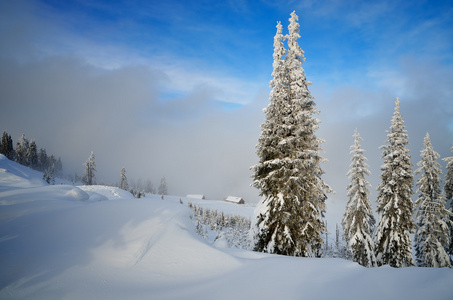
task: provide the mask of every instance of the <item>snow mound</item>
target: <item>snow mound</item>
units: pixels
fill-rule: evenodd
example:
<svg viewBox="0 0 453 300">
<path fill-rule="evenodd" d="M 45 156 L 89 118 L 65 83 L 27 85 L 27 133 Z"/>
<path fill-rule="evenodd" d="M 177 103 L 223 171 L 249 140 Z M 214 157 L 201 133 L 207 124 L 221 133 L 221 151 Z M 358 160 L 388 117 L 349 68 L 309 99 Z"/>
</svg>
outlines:
<svg viewBox="0 0 453 300">
<path fill-rule="evenodd" d="M 74 187 L 65 193 L 65 196 L 69 198 L 73 199 L 77 201 L 86 201 L 91 197 L 87 193 L 76 187 Z"/>
</svg>

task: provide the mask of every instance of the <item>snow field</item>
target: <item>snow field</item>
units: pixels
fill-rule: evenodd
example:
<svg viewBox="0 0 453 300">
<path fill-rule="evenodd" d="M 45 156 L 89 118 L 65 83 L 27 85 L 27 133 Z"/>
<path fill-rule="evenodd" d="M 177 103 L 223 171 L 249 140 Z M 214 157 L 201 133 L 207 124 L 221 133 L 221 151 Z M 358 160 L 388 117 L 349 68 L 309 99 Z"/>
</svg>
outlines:
<svg viewBox="0 0 453 300">
<path fill-rule="evenodd" d="M 130 193 L 116 188 L 100 186 L 38 185 L 39 174 L 27 173 L 23 176 L 16 173 L 0 159 L 0 299 L 412 299 L 453 299 L 453 273 L 451 269 L 418 268 L 414 267 L 397 269 L 386 266 L 378 268 L 364 268 L 353 262 L 337 259 L 299 258 L 265 254 L 238 249 L 217 247 L 197 235 L 188 201 L 230 214 L 236 211 L 247 217 L 254 208 L 219 201 L 197 200 L 182 197 L 150 195 L 136 200 Z M 184 204 L 179 203 L 180 197 Z"/>
</svg>

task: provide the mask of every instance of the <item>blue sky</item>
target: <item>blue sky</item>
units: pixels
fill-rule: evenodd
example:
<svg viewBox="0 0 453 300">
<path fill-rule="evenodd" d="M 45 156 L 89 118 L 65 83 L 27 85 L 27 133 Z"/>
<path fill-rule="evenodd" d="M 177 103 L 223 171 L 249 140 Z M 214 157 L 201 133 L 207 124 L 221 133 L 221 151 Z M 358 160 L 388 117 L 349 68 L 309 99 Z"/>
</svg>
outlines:
<svg viewBox="0 0 453 300">
<path fill-rule="evenodd" d="M 120 48 L 136 59 L 161 59 L 190 61 L 204 68 L 215 66 L 222 72 L 234 75 L 255 76 L 270 69 L 268 61 L 272 51 L 272 41 L 276 21 L 280 20 L 286 26 L 289 12 L 296 10 L 300 16 L 302 33 L 301 47 L 307 52 L 307 68 L 313 76 L 348 72 L 352 75 L 364 73 L 364 68 L 371 68 L 374 64 L 395 65 L 401 55 L 435 56 L 442 62 L 451 63 L 451 47 L 452 9 L 449 1 L 338 1 L 279 1 L 277 5 L 269 1 L 68 1 L 43 1 L 36 4 L 32 13 L 61 28 L 60 34 L 71 35 L 91 46 Z M 49 37 L 63 53 L 80 51 L 83 46 L 72 41 L 66 41 L 64 37 Z M 117 64 L 128 63 L 127 58 L 118 53 L 116 58 Z M 114 66 L 116 62 L 108 61 L 110 57 L 104 57 L 104 64 Z"/>
<path fill-rule="evenodd" d="M 0 1 L 0 130 L 7 130 L 15 141 L 23 133 L 50 152 L 61 156 L 67 171 L 82 173 L 82 164 L 93 150 L 97 156 L 98 178 L 112 184 L 118 180 L 121 168 L 125 167 L 131 179 L 151 178 L 156 186 L 161 176 L 167 176 L 170 192 L 179 195 L 194 193 L 220 199 L 229 195 L 241 196 L 252 202 L 258 201 L 257 191 L 249 186 L 251 182 L 249 167 L 258 161 L 254 149 L 264 117 L 262 109 L 267 105 L 272 68 L 273 38 L 277 21 L 281 21 L 286 34 L 290 14 L 294 9 L 300 18 L 301 32 L 300 44 L 305 53 L 304 68 L 320 113 L 321 126 L 318 135 L 325 140 L 325 180 L 338 192 L 329 199 L 331 210 L 342 211 L 345 203 L 349 152 L 355 127 L 362 136 L 371 171 L 370 181 L 374 188 L 379 183 L 380 145 L 384 144 L 396 97 L 401 99 L 401 111 L 407 127 L 414 164 L 418 161 L 424 135 L 429 132 L 435 149 L 444 157 L 451 154 L 450 148 L 453 144 L 453 5 L 448 1 L 100 1 L 19 1 Z"/>
</svg>

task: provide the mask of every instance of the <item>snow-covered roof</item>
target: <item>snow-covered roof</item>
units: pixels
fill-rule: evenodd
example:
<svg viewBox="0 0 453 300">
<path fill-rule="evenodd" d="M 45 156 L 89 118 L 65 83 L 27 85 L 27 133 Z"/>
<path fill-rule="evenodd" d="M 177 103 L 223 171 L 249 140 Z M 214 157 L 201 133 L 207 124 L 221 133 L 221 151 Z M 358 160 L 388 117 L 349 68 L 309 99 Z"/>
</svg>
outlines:
<svg viewBox="0 0 453 300">
<path fill-rule="evenodd" d="M 244 198 L 233 196 L 227 196 L 229 197 L 225 198 L 225 201 L 234 203 L 241 204 L 245 203 L 246 202 L 242 199 Z"/>
<path fill-rule="evenodd" d="M 205 199 L 205 196 L 200 194 L 190 194 L 185 197 L 189 198 L 200 199 Z"/>
</svg>

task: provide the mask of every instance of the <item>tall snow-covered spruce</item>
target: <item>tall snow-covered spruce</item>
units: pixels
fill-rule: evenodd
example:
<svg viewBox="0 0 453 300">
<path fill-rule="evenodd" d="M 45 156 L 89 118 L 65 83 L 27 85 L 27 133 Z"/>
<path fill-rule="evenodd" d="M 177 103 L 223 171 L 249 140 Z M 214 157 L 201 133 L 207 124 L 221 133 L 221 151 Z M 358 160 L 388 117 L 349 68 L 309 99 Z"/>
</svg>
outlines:
<svg viewBox="0 0 453 300">
<path fill-rule="evenodd" d="M 0 145 L 0 154 L 4 154 L 8 159 L 13 160 L 14 160 L 15 152 L 13 148 L 13 142 L 11 136 L 5 131 L 4 130 L 2 137 L 2 139 Z"/>
<path fill-rule="evenodd" d="M 84 163 L 85 167 L 84 173 L 82 178 L 82 182 L 86 185 L 95 185 L 96 183 L 95 171 L 96 173 L 95 156 L 93 152 L 93 150 L 88 160 Z"/>
<path fill-rule="evenodd" d="M 121 170 L 121 179 L 120 188 L 127 191 L 128 189 L 129 191 L 129 186 L 126 175 L 126 171 L 124 167 Z"/>
<path fill-rule="evenodd" d="M 25 136 L 25 134 L 22 134 L 18 141 L 16 145 L 16 153 L 15 158 L 16 156 L 16 162 L 23 165 L 28 166 L 27 158 L 26 156 L 28 149 L 29 145 L 29 141 L 28 140 Z"/>
<path fill-rule="evenodd" d="M 445 194 L 446 200 L 446 205 L 451 214 L 452 212 L 453 214 L 453 156 L 443 158 L 443 160 L 447 162 L 446 169 L 446 173 L 444 187 Z M 451 220 L 448 223 L 450 230 L 450 243 L 448 248 L 447 251 L 451 258 L 452 256 L 453 258 L 453 215 L 450 215 L 449 219 Z M 453 153 L 453 148 L 452 146 L 451 150 Z"/>
<path fill-rule="evenodd" d="M 352 254 L 353 261 L 357 262 L 363 266 L 368 267 L 372 267 L 376 266 L 376 260 L 374 252 L 374 244 L 372 238 L 372 233 L 375 221 L 372 211 L 371 204 L 368 196 L 370 192 L 367 187 L 371 187 L 365 176 L 370 174 L 364 153 L 364 151 L 361 147 L 360 142 L 361 138 L 357 130 L 354 134 L 354 143 L 351 147 L 351 152 L 352 156 L 351 160 L 350 169 L 347 175 L 350 179 L 350 183 L 347 187 L 349 198 L 346 207 L 342 222 L 344 233 L 343 237 L 347 243 L 347 248 Z"/>
<path fill-rule="evenodd" d="M 415 245 L 417 265 L 421 267 L 450 267 L 450 258 L 446 251 L 450 242 L 450 235 L 449 228 L 446 221 L 448 220 L 448 212 L 445 207 L 445 203 L 441 189 L 441 176 L 442 172 L 441 167 L 437 160 L 440 156 L 432 147 L 429 134 L 426 134 L 424 141 L 424 148 L 421 152 L 421 160 L 416 164 L 420 167 L 414 172 L 421 175 L 417 182 L 417 188 L 418 197 L 416 201 L 417 210 L 416 215 L 416 228 Z"/>
<path fill-rule="evenodd" d="M 453 198 L 453 156 L 449 157 L 447 157 L 443 159 L 443 160 L 447 162 L 446 170 L 447 170 L 444 187 L 446 198 L 448 200 L 452 200 Z M 453 152 L 453 146 L 450 151 Z"/>
<path fill-rule="evenodd" d="M 414 208 L 411 196 L 413 193 L 412 187 L 414 182 L 409 150 L 406 146 L 408 143 L 408 135 L 403 124 L 403 120 L 399 110 L 400 102 L 396 97 L 394 114 L 391 122 L 391 126 L 387 136 L 386 145 L 380 146 L 383 151 L 383 159 L 384 163 L 381 167 L 382 172 L 380 176 L 382 181 L 378 187 L 377 210 L 380 215 L 375 237 L 375 252 L 378 266 L 387 265 L 394 267 L 406 267 L 415 265 L 412 253 L 411 239 L 409 235 L 414 230 L 414 223 L 412 217 Z"/>
<path fill-rule="evenodd" d="M 311 96 L 302 66 L 304 54 L 297 41 L 300 37 L 299 32 L 298 16 L 293 12 L 290 19 L 289 32 L 288 36 L 283 36 L 281 23 L 277 23 L 277 32 L 274 38 L 273 70 L 271 83 L 270 103 L 264 111 L 266 117 L 257 146 L 258 163 L 252 167 L 254 180 L 253 185 L 260 190 L 261 200 L 257 207 L 254 231 L 254 250 L 264 252 L 295 256 L 311 257 L 320 255 L 320 249 L 323 242 L 322 236 L 326 229 L 322 218 L 325 210 L 326 193 L 331 192 L 331 188 L 320 179 L 323 172 L 319 165 L 325 160 L 319 156 L 322 140 L 314 136 L 320 121 L 312 115 L 319 113 Z M 288 53 L 284 46 L 284 39 L 288 39 Z"/>
<path fill-rule="evenodd" d="M 161 180 L 160 184 L 158 188 L 158 193 L 163 196 L 163 195 L 167 195 L 168 194 L 168 190 L 167 183 L 165 177 L 162 177 Z"/>
</svg>

